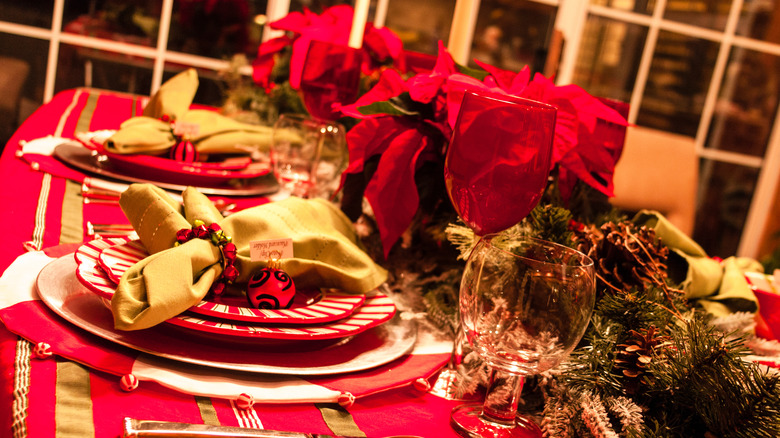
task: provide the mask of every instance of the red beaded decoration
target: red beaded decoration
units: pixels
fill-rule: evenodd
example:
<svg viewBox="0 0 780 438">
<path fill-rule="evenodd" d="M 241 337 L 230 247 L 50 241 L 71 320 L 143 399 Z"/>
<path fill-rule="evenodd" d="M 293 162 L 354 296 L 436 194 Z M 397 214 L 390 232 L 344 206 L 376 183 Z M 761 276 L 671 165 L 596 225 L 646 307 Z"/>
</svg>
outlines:
<svg viewBox="0 0 780 438">
<path fill-rule="evenodd" d="M 349 392 L 343 392 L 338 396 L 337 401 L 339 405 L 345 408 L 349 408 L 350 407 L 354 404 L 355 400 L 355 396 Z"/>
<path fill-rule="evenodd" d="M 45 359 L 52 356 L 54 354 L 51 350 L 51 346 L 47 343 L 43 342 L 38 342 L 35 346 L 33 353 L 35 357 L 41 359 Z"/>
<path fill-rule="evenodd" d="M 417 390 L 425 393 L 430 391 L 431 389 L 431 385 L 430 383 L 427 379 L 423 378 L 419 378 L 413 382 L 413 387 Z"/>
<path fill-rule="evenodd" d="M 220 295 L 228 284 L 232 284 L 239 276 L 239 272 L 235 265 L 237 254 L 237 248 L 232 242 L 232 238 L 226 235 L 217 223 L 212 223 L 207 227 L 201 220 L 195 220 L 192 229 L 180 229 L 176 235 L 177 240 L 175 244 L 177 246 L 195 238 L 206 240 L 210 240 L 212 244 L 220 248 L 222 256 L 223 269 L 222 273 L 215 281 L 212 285 L 211 290 L 215 295 Z"/>
<path fill-rule="evenodd" d="M 120 382 L 120 386 L 123 391 L 128 392 L 135 390 L 139 385 L 139 380 L 135 375 L 131 374 L 126 374 L 121 377 Z"/>
<path fill-rule="evenodd" d="M 245 393 L 243 393 L 238 396 L 236 403 L 237 407 L 243 410 L 247 410 L 252 408 L 254 404 L 254 399 L 252 395 Z"/>
</svg>

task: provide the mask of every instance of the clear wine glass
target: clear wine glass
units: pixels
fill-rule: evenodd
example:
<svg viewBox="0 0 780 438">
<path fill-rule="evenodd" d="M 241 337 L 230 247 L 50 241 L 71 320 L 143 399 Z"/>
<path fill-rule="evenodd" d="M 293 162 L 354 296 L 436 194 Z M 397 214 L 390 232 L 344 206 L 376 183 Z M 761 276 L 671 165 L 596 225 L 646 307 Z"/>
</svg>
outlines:
<svg viewBox="0 0 780 438">
<path fill-rule="evenodd" d="M 521 221 L 538 203 L 546 186 L 550 168 L 557 110 L 551 105 L 513 96 L 482 91 L 465 91 L 446 156 L 444 171 L 445 183 L 450 200 L 461 218 L 478 235 L 499 232 Z M 450 361 L 434 382 L 431 393 L 447 399 L 463 398 L 456 390 L 459 374 L 457 370 L 463 358 L 463 336 L 459 333 L 455 339 Z"/>
<path fill-rule="evenodd" d="M 459 310 L 461 326 L 468 342 L 490 368 L 489 383 L 483 404 L 469 404 L 456 407 L 451 413 L 451 424 L 460 434 L 471 437 L 541 437 L 541 430 L 532 420 L 516 415 L 524 376 L 539 373 L 557 366 L 575 347 L 586 330 L 595 303 L 595 275 L 593 261 L 581 252 L 554 243 L 532 238 L 510 239 L 497 234 L 482 236 L 472 251 L 466 265 L 460 287 Z"/>
<path fill-rule="evenodd" d="M 294 114 L 284 114 L 275 122 L 272 137 L 271 159 L 275 175 L 281 186 L 294 196 L 310 198 L 315 197 L 330 198 L 337 188 L 341 173 L 346 167 L 348 160 L 348 149 L 346 144 L 345 129 L 340 123 Z"/>
</svg>

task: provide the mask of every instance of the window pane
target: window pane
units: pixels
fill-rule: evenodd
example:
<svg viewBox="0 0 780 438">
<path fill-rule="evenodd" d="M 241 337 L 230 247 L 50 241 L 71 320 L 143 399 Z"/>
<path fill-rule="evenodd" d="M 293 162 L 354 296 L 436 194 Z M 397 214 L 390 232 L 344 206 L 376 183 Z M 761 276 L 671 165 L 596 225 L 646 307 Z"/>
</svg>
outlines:
<svg viewBox="0 0 780 438">
<path fill-rule="evenodd" d="M 454 12 L 455 2 L 439 0 L 433 1 L 405 0 L 391 0 L 389 4 L 387 13 L 386 26 L 397 34 L 401 39 L 406 50 L 433 55 L 437 54 L 438 50 L 437 46 L 439 41 L 447 42 Z"/>
<path fill-rule="evenodd" d="M 291 0 L 289 11 L 302 11 L 305 7 L 318 14 L 322 13 L 323 10 L 336 5 L 342 4 L 353 5 L 353 1 L 349 0 Z M 396 2 L 392 2 L 394 8 Z"/>
<path fill-rule="evenodd" d="M 742 8 L 739 22 L 737 27 L 736 34 L 739 35 L 775 43 L 780 43 L 780 19 L 779 6 L 775 0 L 745 0 Z"/>
<path fill-rule="evenodd" d="M 704 160 L 700 172 L 700 186 L 699 204 L 696 215 L 696 224 L 693 239 L 701 245 L 708 255 L 725 258 L 736 254 L 751 200 L 756 184 L 759 170 L 733 164 Z"/>
<path fill-rule="evenodd" d="M 168 44 L 169 50 L 182 52 L 219 59 L 225 59 L 237 54 L 244 54 L 254 57 L 261 39 L 261 25 L 256 22 L 263 18 L 267 8 L 267 0 L 224 0 L 213 2 L 207 2 L 200 0 L 180 0 L 175 2 Z"/>
<path fill-rule="evenodd" d="M 710 148 L 726 150 L 760 157 L 764 155 L 780 98 L 780 60 L 777 56 L 736 47 L 732 51 L 729 67 L 723 81 L 707 141 L 706 146 Z"/>
<path fill-rule="evenodd" d="M 724 31 L 732 0 L 672 0 L 667 2 L 664 15 L 664 19 L 676 21 L 705 28 L 721 31 Z"/>
<path fill-rule="evenodd" d="M 46 74 L 47 55 L 49 43 L 38 39 L 0 33 L 0 89 L 0 131 L 0 151 L 21 122 L 27 118 L 33 111 L 43 103 L 43 93 Z"/>
<path fill-rule="evenodd" d="M 23 1 L 4 1 L 0 2 L 0 20 L 5 21 L 50 29 L 52 25 L 52 17 L 54 4 L 54 0 L 28 0 Z"/>
<path fill-rule="evenodd" d="M 149 95 L 151 87 L 153 60 L 124 54 L 98 50 L 65 44 L 60 44 L 57 70 L 57 78 L 55 84 L 55 92 L 70 88 L 85 86 L 144 95 Z"/>
<path fill-rule="evenodd" d="M 592 5 L 602 6 L 634 12 L 646 14 L 652 14 L 655 4 L 655 0 L 590 0 Z"/>
<path fill-rule="evenodd" d="M 707 90 L 711 79 L 717 53 L 719 48 L 717 43 L 673 33 L 662 31 L 659 35 L 637 121 L 637 124 L 695 137 L 697 131 Z"/>
<path fill-rule="evenodd" d="M 630 101 L 630 97 L 633 90 L 637 72 L 647 35 L 647 27 L 612 20 L 595 16 L 590 16 L 586 23 L 575 69 L 573 76 L 573 83 L 579 85 L 595 96 L 606 97 L 626 102 Z"/>
<path fill-rule="evenodd" d="M 506 70 L 518 71 L 528 64 L 534 72 L 543 70 L 557 9 L 556 7 L 529 1 L 519 1 L 509 2 L 497 0 L 483 0 L 480 4 L 480 8 L 472 46 L 470 59 L 475 59 Z"/>
<path fill-rule="evenodd" d="M 63 32 L 146 46 L 156 46 L 162 0 L 141 1 L 109 0 L 99 3 L 99 7 L 95 7 L 96 3 L 76 0 L 66 0 L 63 18 Z"/>
</svg>

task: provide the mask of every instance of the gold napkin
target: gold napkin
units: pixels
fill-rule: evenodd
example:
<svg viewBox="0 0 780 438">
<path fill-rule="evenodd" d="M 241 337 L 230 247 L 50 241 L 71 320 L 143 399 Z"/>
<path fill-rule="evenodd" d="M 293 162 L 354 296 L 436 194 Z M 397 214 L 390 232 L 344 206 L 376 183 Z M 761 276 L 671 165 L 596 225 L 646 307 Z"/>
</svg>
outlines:
<svg viewBox="0 0 780 438">
<path fill-rule="evenodd" d="M 657 235 L 670 250 L 667 262 L 670 279 L 678 285 L 685 293 L 687 298 L 696 299 L 706 311 L 717 316 L 722 316 L 737 311 L 757 312 L 757 300 L 744 276 L 744 272 L 762 272 L 763 268 L 760 263 L 753 259 L 741 257 L 729 257 L 721 262 L 709 257 L 703 249 L 692 239 L 672 224 L 662 215 L 656 211 L 642 210 L 633 218 L 634 223 L 647 226 L 654 229 Z"/>
<path fill-rule="evenodd" d="M 167 193 L 150 184 L 133 184 L 121 195 L 120 205 L 150 254 L 127 271 L 121 279 L 111 303 L 116 329 L 132 330 L 150 327 L 179 314 L 203 299 L 222 271 L 219 248 L 204 240 L 194 239 L 174 248 L 176 232 L 183 228 L 190 228 L 196 219 L 208 224 L 216 221 L 237 246 L 236 266 L 240 273 L 237 283 L 245 283 L 254 271 L 265 266 L 268 261 L 251 261 L 249 246 L 254 240 L 292 238 L 294 258 L 280 260 L 281 267 L 293 278 L 297 288 L 334 288 L 353 293 L 365 293 L 386 281 L 387 273 L 363 251 L 349 219 L 333 203 L 320 199 L 306 200 L 294 197 L 240 211 L 223 219 L 211 202 L 194 188 L 188 188 L 183 194 L 183 205 L 179 206 Z"/>
<path fill-rule="evenodd" d="M 162 85 L 146 105 L 142 116 L 130 118 L 120 125 L 120 129 L 105 142 L 104 147 L 109 152 L 120 154 L 141 154 L 158 155 L 163 154 L 176 144 L 177 140 L 171 131 L 171 123 L 160 119 L 165 116 L 171 119 L 197 128 L 197 133 L 188 137 L 200 153 L 247 154 L 256 149 L 269 150 L 273 131 L 272 127 L 241 123 L 214 111 L 199 109 L 193 110 L 189 109 L 198 86 L 197 74 L 194 69 L 188 69 L 172 78 Z"/>
</svg>

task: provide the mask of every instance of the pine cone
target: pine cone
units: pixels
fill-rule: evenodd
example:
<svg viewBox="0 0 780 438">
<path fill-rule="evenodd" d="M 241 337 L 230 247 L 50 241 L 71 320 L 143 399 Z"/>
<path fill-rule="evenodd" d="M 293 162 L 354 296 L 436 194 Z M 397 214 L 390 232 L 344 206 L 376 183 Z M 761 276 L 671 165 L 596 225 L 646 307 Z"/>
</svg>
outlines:
<svg viewBox="0 0 780 438">
<path fill-rule="evenodd" d="M 668 337 L 659 334 L 655 327 L 651 326 L 649 329 L 629 330 L 630 338 L 623 344 L 618 345 L 619 349 L 615 361 L 615 367 L 619 370 L 621 370 L 624 377 L 624 384 L 627 394 L 632 395 L 636 394 L 644 383 L 646 383 L 645 371 L 648 366 L 654 359 L 663 356 L 663 348 L 670 345 Z"/>
<path fill-rule="evenodd" d="M 596 266 L 597 276 L 612 292 L 621 293 L 635 288 L 642 292 L 651 286 L 666 288 L 666 262 L 668 250 L 657 237 L 653 229 L 645 227 L 637 227 L 630 222 L 613 223 L 608 221 L 598 230 L 593 229 L 574 231 L 578 249 L 592 258 Z"/>
</svg>

